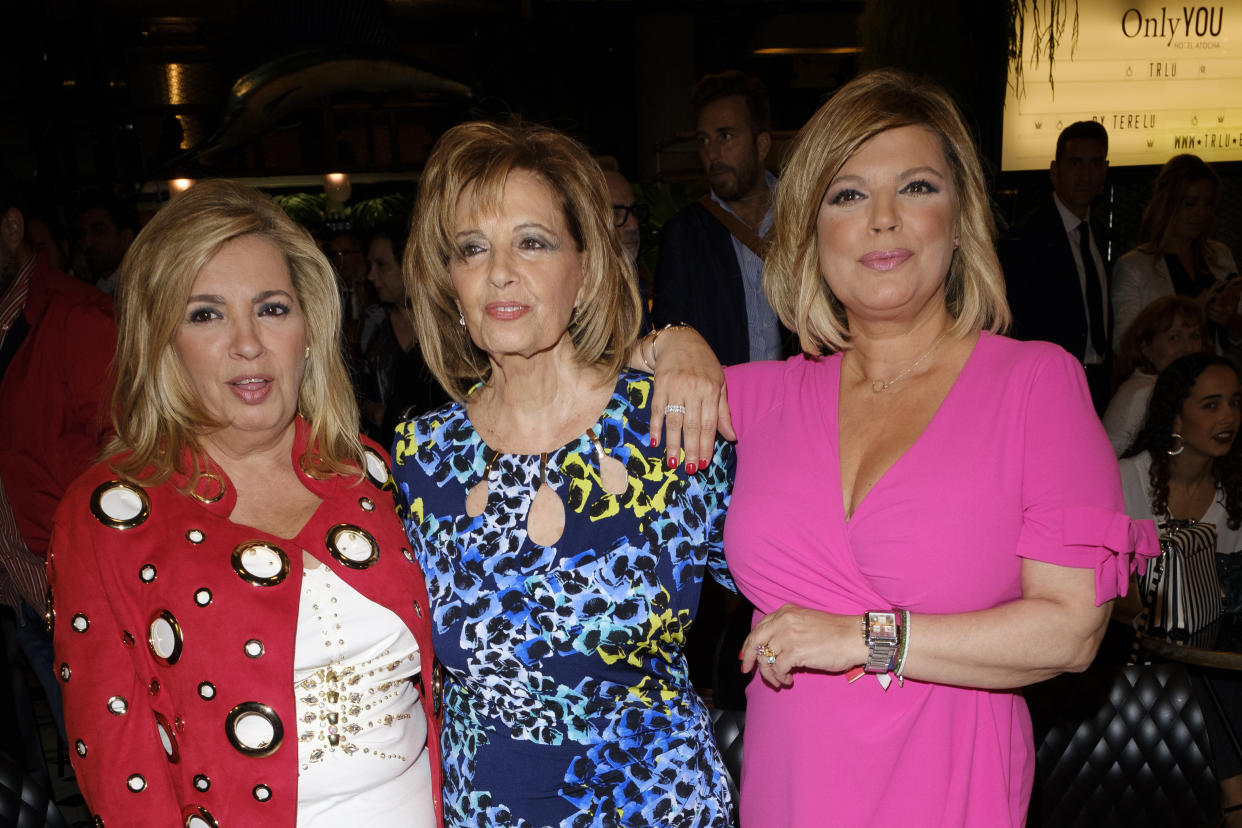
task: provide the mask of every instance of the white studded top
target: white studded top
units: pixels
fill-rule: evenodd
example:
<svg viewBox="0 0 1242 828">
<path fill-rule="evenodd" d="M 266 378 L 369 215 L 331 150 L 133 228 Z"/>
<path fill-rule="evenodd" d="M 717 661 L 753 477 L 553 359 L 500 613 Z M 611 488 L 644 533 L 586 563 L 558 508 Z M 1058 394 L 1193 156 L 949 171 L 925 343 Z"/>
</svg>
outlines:
<svg viewBox="0 0 1242 828">
<path fill-rule="evenodd" d="M 299 765 L 298 827 L 363 824 L 370 828 L 432 828 L 434 824 L 429 757 L 426 750 L 427 723 L 413 679 L 420 670 L 418 642 L 396 614 L 362 596 L 325 565 L 305 570 L 299 612 L 294 665 Z"/>
</svg>

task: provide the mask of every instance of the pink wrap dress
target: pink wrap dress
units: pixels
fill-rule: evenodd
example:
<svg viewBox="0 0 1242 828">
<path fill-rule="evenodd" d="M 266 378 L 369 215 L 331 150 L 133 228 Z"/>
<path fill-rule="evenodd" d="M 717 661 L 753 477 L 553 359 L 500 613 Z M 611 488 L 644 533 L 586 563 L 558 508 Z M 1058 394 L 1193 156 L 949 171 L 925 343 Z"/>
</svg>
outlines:
<svg viewBox="0 0 1242 828">
<path fill-rule="evenodd" d="M 748 364 L 727 368 L 729 400 L 738 437 L 736 483 L 725 531 L 725 552 L 735 581 L 757 608 L 755 620 L 787 603 L 845 615 L 897 606 L 918 613 L 959 613 L 992 607 L 1019 598 L 1022 558 L 1094 570 L 1098 603 L 1124 594 L 1136 557 L 1157 554 L 1156 534 L 1150 521 L 1132 522 L 1125 514 L 1116 459 L 1092 407 L 1081 367 L 1059 347 L 984 334 L 927 429 L 866 495 L 848 521 L 843 513 L 838 446 L 839 356 Z M 775 690 L 760 679 L 750 681 L 741 799 L 743 827 L 841 825 L 1022 826 L 1033 781 L 1034 751 L 1030 719 L 1020 691 L 990 691 L 907 680 L 884 691 L 873 676 L 849 684 L 843 675 L 800 670 L 788 689 Z"/>
</svg>

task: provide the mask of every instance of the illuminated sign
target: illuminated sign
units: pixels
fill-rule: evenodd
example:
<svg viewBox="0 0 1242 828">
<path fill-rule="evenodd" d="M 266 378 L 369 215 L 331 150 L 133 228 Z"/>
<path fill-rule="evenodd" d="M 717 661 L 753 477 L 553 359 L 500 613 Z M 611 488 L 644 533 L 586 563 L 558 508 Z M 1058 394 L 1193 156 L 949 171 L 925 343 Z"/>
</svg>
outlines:
<svg viewBox="0 0 1242 828">
<path fill-rule="evenodd" d="M 1078 0 L 1078 42 L 1071 55 L 1072 9 L 1053 63 L 1053 83 L 1049 82 L 1046 48 L 1036 58 L 1031 17 L 1028 13 L 1023 50 L 1024 93 L 1016 96 L 1014 72 L 1011 65 L 1003 123 L 1002 170 L 1047 169 L 1053 157 L 1057 135 L 1063 127 L 1077 120 L 1097 120 L 1109 130 L 1109 159 L 1112 165 L 1161 165 L 1171 156 L 1188 151 L 1210 161 L 1242 160 L 1242 0 L 1204 5 L 1178 5 L 1130 0 Z"/>
</svg>

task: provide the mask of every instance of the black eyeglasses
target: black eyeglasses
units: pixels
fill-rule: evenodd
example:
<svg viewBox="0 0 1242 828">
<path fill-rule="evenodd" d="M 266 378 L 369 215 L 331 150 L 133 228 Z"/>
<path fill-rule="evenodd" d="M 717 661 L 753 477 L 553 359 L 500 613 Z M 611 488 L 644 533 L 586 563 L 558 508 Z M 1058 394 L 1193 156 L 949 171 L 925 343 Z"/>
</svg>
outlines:
<svg viewBox="0 0 1242 828">
<path fill-rule="evenodd" d="M 638 203 L 634 203 L 629 205 L 619 204 L 613 204 L 612 207 L 615 227 L 622 227 L 628 220 L 629 216 L 633 214 L 636 220 L 641 224 L 647 216 L 648 210 L 647 205 Z"/>
</svg>

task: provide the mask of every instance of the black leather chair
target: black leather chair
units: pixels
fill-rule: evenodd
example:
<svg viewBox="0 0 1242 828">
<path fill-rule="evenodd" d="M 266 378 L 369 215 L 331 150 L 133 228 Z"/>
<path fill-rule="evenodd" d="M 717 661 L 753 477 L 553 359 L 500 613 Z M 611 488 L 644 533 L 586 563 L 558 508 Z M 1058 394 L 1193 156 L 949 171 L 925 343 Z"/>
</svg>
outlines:
<svg viewBox="0 0 1242 828">
<path fill-rule="evenodd" d="M 43 781 L 35 779 L 7 754 L 0 753 L 0 828 L 65 828 L 65 822 Z"/>
<path fill-rule="evenodd" d="M 729 774 L 729 787 L 735 807 L 733 818 L 735 826 L 738 820 L 736 810 L 739 799 L 740 773 L 743 750 L 743 739 L 745 727 L 745 711 L 713 709 L 710 711 L 715 739 Z"/>
<path fill-rule="evenodd" d="M 1214 826 L 1219 819 L 1218 792 L 1210 761 L 1211 753 L 1202 711 L 1185 668 L 1177 663 L 1129 666 L 1096 665 L 1082 674 L 1064 675 L 1026 689 L 1037 747 L 1035 784 L 1028 820 L 1028 826 L 1103 828 L 1144 828 Z"/>
</svg>

